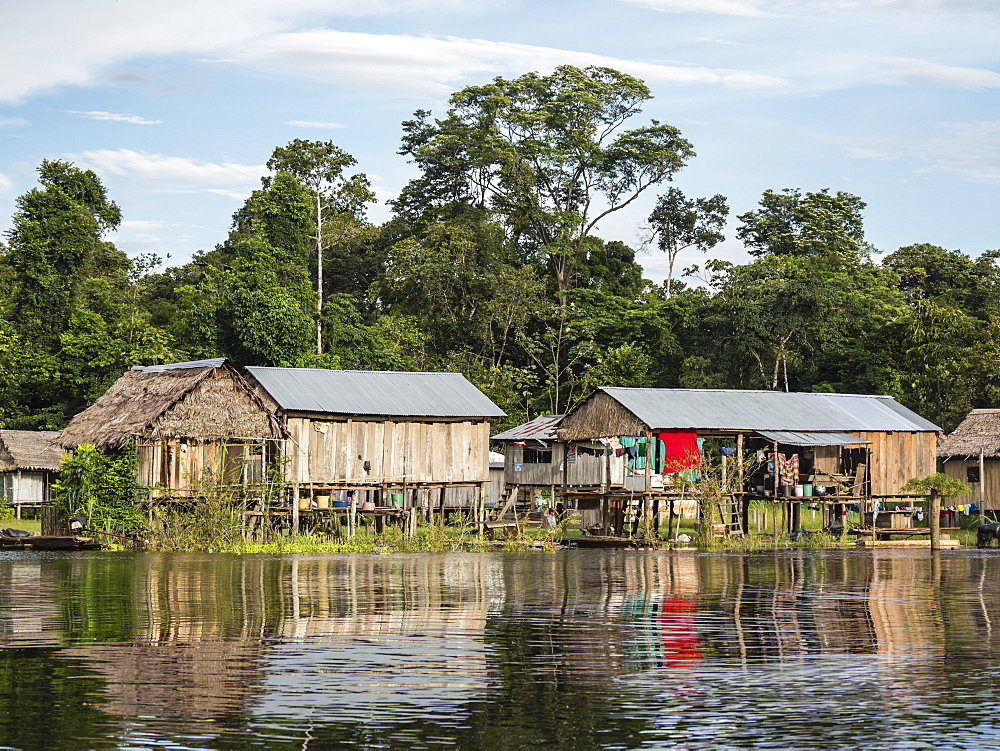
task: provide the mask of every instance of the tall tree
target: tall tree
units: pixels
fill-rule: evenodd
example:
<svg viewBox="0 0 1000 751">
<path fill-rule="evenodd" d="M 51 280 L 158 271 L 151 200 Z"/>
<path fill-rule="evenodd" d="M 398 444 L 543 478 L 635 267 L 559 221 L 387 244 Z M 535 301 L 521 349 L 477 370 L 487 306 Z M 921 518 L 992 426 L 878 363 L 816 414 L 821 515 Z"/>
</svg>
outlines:
<svg viewBox="0 0 1000 751">
<path fill-rule="evenodd" d="M 983 320 L 996 313 L 1000 288 L 1000 269 L 997 265 L 998 251 L 988 251 L 974 259 L 959 251 L 948 250 L 931 244 L 918 244 L 899 248 L 883 260 L 883 266 L 896 274 L 895 284 L 910 305 L 922 300 L 932 300 L 957 307 L 967 313 Z"/>
<path fill-rule="evenodd" d="M 276 148 L 267 163 L 268 168 L 276 172 L 287 172 L 299 179 L 309 188 L 314 200 L 314 237 L 317 273 L 316 286 L 316 354 L 323 353 L 322 312 L 324 294 L 323 271 L 323 253 L 330 234 L 347 234 L 363 213 L 365 204 L 375 201 L 368 178 L 365 174 L 345 175 L 345 170 L 356 164 L 356 159 L 330 142 L 295 139 L 286 146 Z"/>
<path fill-rule="evenodd" d="M 659 197 L 655 207 L 648 219 L 650 231 L 649 241 L 655 240 L 659 248 L 668 255 L 668 273 L 665 286 L 666 297 L 671 297 L 675 261 L 681 251 L 693 247 L 704 252 L 714 247 L 725 239 L 722 230 L 729 212 L 725 197 L 718 194 L 710 198 L 688 199 L 678 188 L 672 188 Z"/>
<path fill-rule="evenodd" d="M 743 241 L 751 255 L 758 256 L 770 255 L 812 256 L 823 254 L 850 263 L 855 263 L 867 255 L 867 247 L 864 238 L 862 213 L 866 205 L 859 197 L 843 192 L 831 194 L 828 189 L 803 194 L 797 189 L 784 189 L 781 193 L 766 189 L 759 203 L 760 209 L 738 216 L 743 225 L 737 230 L 737 237 Z"/>
<path fill-rule="evenodd" d="M 401 153 L 411 156 L 423 173 L 406 187 L 395 204 L 402 213 L 421 214 L 431 208 L 457 202 L 487 208 L 501 216 L 514 241 L 547 261 L 561 306 L 565 301 L 588 238 L 600 220 L 628 205 L 649 188 L 669 179 L 695 152 L 676 128 L 653 120 L 645 126 L 623 131 L 625 124 L 639 113 L 652 94 L 642 81 L 610 68 L 561 66 L 548 76 L 530 73 L 513 80 L 498 77 L 489 85 L 468 87 L 450 97 L 451 108 L 443 119 L 434 121 L 428 111 L 418 111 L 413 120 L 405 122 Z"/>
<path fill-rule="evenodd" d="M 106 190 L 94 172 L 77 168 L 69 162 L 44 160 L 38 168 L 40 186 L 17 198 L 17 210 L 8 234 L 9 248 L 6 258 L 13 272 L 13 296 L 10 313 L 13 322 L 24 339 L 53 352 L 58 348 L 60 335 L 66 328 L 79 302 L 81 290 L 89 276 L 93 276 L 104 249 L 103 235 L 119 225 L 122 216 L 119 207 L 107 198 Z"/>
</svg>

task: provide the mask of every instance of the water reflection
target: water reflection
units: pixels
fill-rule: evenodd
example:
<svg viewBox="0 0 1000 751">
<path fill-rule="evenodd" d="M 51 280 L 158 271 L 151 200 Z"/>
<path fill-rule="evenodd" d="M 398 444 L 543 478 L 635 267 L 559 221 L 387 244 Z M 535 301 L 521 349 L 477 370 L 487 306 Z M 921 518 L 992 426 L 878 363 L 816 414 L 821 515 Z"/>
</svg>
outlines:
<svg viewBox="0 0 1000 751">
<path fill-rule="evenodd" d="M 531 748 L 658 747 L 904 748 L 925 747 L 976 748 L 998 739 L 990 712 L 1000 686 L 998 581 L 1000 556 L 980 551 L 948 552 L 935 561 L 925 552 L 874 550 L 740 555 L 590 551 L 531 554 L 295 557 L 0 553 L 0 744 L 23 748 L 132 747 L 166 744 L 184 748 L 380 746 Z"/>
</svg>

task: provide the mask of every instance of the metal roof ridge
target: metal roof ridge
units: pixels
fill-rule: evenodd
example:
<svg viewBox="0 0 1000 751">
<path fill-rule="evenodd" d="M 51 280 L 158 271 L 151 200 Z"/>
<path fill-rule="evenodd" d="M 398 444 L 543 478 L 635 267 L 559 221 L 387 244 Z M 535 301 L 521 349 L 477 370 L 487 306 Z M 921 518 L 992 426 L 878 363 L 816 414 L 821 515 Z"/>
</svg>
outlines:
<svg viewBox="0 0 1000 751">
<path fill-rule="evenodd" d="M 291 371 L 316 372 L 357 373 L 400 374 L 415 375 L 419 374 L 424 375 L 460 375 L 464 377 L 464 373 L 460 371 L 414 371 L 392 370 L 369 370 L 325 368 L 290 367 L 276 366 L 244 366 L 248 370 L 268 370 Z"/>
<path fill-rule="evenodd" d="M 658 391 L 704 393 L 733 393 L 788 394 L 818 396 L 862 397 L 866 398 L 895 399 L 892 395 L 884 394 L 865 394 L 845 392 L 820 392 L 798 391 L 793 392 L 767 389 L 705 389 L 658 387 L 626 387 L 602 386 L 597 389 L 604 391 L 614 390 L 623 391 Z"/>
</svg>

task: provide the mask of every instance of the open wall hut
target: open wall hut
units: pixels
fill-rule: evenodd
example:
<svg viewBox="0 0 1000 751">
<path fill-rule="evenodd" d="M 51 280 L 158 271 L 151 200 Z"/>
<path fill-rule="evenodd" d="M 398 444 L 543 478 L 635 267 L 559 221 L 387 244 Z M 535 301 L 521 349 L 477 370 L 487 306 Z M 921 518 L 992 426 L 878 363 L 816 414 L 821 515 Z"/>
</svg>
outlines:
<svg viewBox="0 0 1000 751">
<path fill-rule="evenodd" d="M 18 518 L 22 506 L 35 506 L 48 503 L 53 497 L 52 485 L 58 474 L 63 449 L 56 440 L 58 433 L 53 431 L 1 430 L 0 435 L 0 495 L 7 504 L 16 507 Z"/>
<path fill-rule="evenodd" d="M 976 409 L 971 411 L 953 432 L 942 440 L 938 453 L 942 471 L 950 477 L 964 482 L 972 489 L 970 493 L 949 500 L 949 504 L 960 506 L 974 504 L 988 512 L 1000 511 L 1000 409 Z M 997 514 L 990 513 L 991 518 Z"/>
<path fill-rule="evenodd" d="M 59 443 L 69 450 L 87 442 L 105 450 L 120 450 L 135 445 L 138 484 L 149 489 L 151 497 L 180 497 L 198 494 L 206 482 L 239 485 L 253 484 L 261 480 L 266 463 L 279 455 L 282 433 L 277 418 L 264 400 L 257 396 L 237 370 L 223 358 L 132 368 L 90 407 L 77 415 L 59 435 Z"/>
<path fill-rule="evenodd" d="M 941 429 L 887 396 L 820 393 L 792 393 L 771 391 L 605 388 L 599 389 L 562 420 L 557 430 L 558 439 L 569 442 L 619 436 L 650 440 L 655 434 L 661 443 L 675 444 L 678 436 L 716 439 L 744 452 L 777 448 L 779 453 L 799 456 L 798 470 L 786 485 L 846 483 L 868 497 L 891 497 L 899 494 L 903 485 L 912 477 L 922 477 L 933 472 Z M 659 461 L 652 461 L 649 474 L 657 474 Z M 859 466 L 864 465 L 863 476 L 856 473 Z M 639 480 L 634 487 L 646 489 Z"/>
<path fill-rule="evenodd" d="M 603 439 L 618 440 L 627 455 L 623 488 L 617 497 L 602 498 L 603 523 L 622 528 L 650 514 L 662 519 L 665 502 L 672 505 L 694 478 L 703 453 L 710 449 L 718 459 L 721 484 L 727 489 L 717 522 L 732 532 L 747 529 L 747 510 L 750 499 L 792 500 L 793 508 L 786 518 L 791 529 L 797 526 L 802 497 L 822 495 L 824 504 L 865 503 L 870 499 L 905 502 L 901 487 L 911 478 L 933 473 L 941 429 L 887 396 L 734 390 L 600 388 L 559 422 L 556 437 L 567 444 Z M 640 493 L 646 502 L 634 499 Z"/>
<path fill-rule="evenodd" d="M 257 367 L 247 367 L 248 378 L 280 416 L 288 434 L 286 477 L 297 493 L 335 495 L 362 493 L 372 503 L 387 505 L 392 494 L 403 494 L 407 506 L 475 507 L 480 504 L 489 476 L 489 445 L 490 421 L 506 414 L 459 373 L 383 372 Z"/>
</svg>

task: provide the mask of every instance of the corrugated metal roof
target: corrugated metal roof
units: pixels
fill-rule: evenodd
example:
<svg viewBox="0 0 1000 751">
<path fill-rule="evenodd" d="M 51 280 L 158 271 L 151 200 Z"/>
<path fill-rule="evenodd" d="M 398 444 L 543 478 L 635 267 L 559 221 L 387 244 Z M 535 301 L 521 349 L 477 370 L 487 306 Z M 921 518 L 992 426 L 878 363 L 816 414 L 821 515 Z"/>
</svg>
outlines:
<svg viewBox="0 0 1000 751">
<path fill-rule="evenodd" d="M 330 414 L 414 417 L 503 417 L 505 413 L 460 373 L 359 371 L 267 367 L 251 366 L 246 368 L 283 410 L 295 412 L 312 412 Z"/>
<path fill-rule="evenodd" d="M 628 409 L 652 429 L 688 428 L 693 429 L 807 431 L 903 431 L 942 431 L 939 427 L 906 408 L 889 396 L 740 390 L 653 389 L 609 387 L 601 389 Z"/>
<path fill-rule="evenodd" d="M 147 366 L 134 366 L 131 370 L 146 372 L 161 372 L 171 370 L 193 369 L 200 368 L 214 368 L 221 367 L 226 361 L 225 357 L 211 359 Z"/>
<path fill-rule="evenodd" d="M 564 415 L 542 415 L 526 423 L 493 436 L 491 440 L 506 441 L 540 440 L 545 441 L 553 440 L 556 436 L 555 431 L 560 421 Z"/>
<path fill-rule="evenodd" d="M 825 433 L 821 432 L 793 432 L 771 431 L 759 431 L 760 435 L 772 441 L 784 444 L 798 446 L 819 446 L 842 445 L 871 444 L 871 441 L 864 440 L 848 433 L 834 432 Z"/>
</svg>

